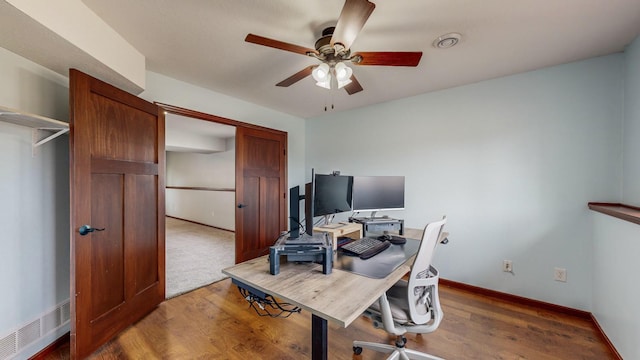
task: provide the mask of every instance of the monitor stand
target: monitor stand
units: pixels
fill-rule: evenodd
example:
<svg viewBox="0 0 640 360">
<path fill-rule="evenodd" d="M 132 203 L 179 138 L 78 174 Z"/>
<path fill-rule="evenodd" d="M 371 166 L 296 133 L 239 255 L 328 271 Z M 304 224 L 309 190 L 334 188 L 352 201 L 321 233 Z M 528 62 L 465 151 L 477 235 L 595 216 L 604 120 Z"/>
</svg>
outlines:
<svg viewBox="0 0 640 360">
<path fill-rule="evenodd" d="M 387 216 L 376 217 L 376 215 L 377 211 L 372 211 L 369 217 L 365 217 L 359 218 L 357 219 L 360 219 L 368 221 L 373 221 L 380 220 L 385 221 L 383 220 L 387 220 L 391 219 Z M 359 213 L 355 213 L 356 216 Z M 352 217 L 355 218 L 357 217 Z"/>
<path fill-rule="evenodd" d="M 320 228 L 330 229 L 334 229 L 339 228 L 344 226 L 344 224 L 340 223 L 332 223 L 333 220 L 335 216 L 335 214 L 332 214 L 328 215 L 324 215 L 324 222 L 323 224 L 318 226 Z"/>
</svg>

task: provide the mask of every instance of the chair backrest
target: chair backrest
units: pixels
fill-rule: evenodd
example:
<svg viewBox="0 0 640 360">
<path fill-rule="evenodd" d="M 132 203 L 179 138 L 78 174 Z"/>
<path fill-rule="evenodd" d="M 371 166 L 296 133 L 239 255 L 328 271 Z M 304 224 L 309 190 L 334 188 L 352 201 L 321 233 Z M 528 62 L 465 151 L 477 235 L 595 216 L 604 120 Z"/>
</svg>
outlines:
<svg viewBox="0 0 640 360">
<path fill-rule="evenodd" d="M 408 287 L 408 296 L 411 319 L 415 324 L 424 324 L 431 320 L 430 304 L 425 302 L 429 299 L 425 296 L 430 292 L 433 297 L 433 292 L 438 290 L 431 289 L 434 285 L 433 279 L 428 278 L 434 253 L 444 226 L 447 221 L 445 216 L 442 220 L 430 223 L 425 228 L 423 233 L 422 240 L 411 270 Z M 437 278 L 434 286 L 437 286 Z"/>
</svg>

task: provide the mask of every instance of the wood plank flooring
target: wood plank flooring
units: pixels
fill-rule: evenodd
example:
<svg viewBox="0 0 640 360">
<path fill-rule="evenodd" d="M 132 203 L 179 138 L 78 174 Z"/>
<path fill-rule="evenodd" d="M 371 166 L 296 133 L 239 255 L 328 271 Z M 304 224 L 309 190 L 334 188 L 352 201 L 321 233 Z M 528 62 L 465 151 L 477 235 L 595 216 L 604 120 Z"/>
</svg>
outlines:
<svg viewBox="0 0 640 360">
<path fill-rule="evenodd" d="M 163 302 L 156 310 L 93 354 L 94 359 L 310 359 L 310 314 L 305 312 L 286 318 L 259 317 L 241 296 L 231 280 L 227 279 Z M 408 334 L 408 348 L 424 351 L 450 360 L 455 359 L 616 359 L 589 320 L 512 303 L 462 290 L 440 285 L 440 297 L 445 317 L 438 330 L 431 334 L 419 335 Z M 375 360 L 386 359 L 384 355 L 365 350 L 361 356 L 353 357 L 351 342 L 356 339 L 370 341 L 392 343 L 394 339 L 381 330 L 373 328 L 368 319 L 361 317 L 345 330 L 329 323 L 329 359 L 360 359 Z M 69 359 L 68 345 L 48 355 L 47 359 Z"/>
</svg>

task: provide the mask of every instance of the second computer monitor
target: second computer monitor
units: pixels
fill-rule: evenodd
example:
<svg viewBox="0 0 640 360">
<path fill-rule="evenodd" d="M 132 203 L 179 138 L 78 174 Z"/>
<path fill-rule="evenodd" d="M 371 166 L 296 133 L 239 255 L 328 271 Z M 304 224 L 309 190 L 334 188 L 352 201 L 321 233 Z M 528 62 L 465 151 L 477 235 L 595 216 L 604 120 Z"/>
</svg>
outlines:
<svg viewBox="0 0 640 360">
<path fill-rule="evenodd" d="M 370 211 L 374 213 L 377 211 L 394 210 L 404 210 L 405 204 L 405 176 L 354 176 L 353 185 L 353 200 L 352 204 L 354 212 L 365 211 Z"/>
</svg>

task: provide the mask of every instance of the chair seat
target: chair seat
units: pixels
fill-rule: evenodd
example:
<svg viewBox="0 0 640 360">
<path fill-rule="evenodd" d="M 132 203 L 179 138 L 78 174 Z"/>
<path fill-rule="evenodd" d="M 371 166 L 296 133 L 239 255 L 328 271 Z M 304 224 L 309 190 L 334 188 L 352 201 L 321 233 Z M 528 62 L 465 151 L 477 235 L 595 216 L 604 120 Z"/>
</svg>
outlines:
<svg viewBox="0 0 640 360">
<path fill-rule="evenodd" d="M 447 236 L 442 230 L 446 222 L 446 217 L 439 221 L 430 223 L 425 227 L 420 245 L 412 266 L 408 281 L 400 280 L 384 293 L 375 303 L 368 307 L 364 315 L 370 318 L 374 327 L 383 329 L 388 333 L 396 336 L 396 341 L 394 345 L 357 341 L 353 341 L 353 350 L 355 355 L 360 354 L 364 348 L 388 354 L 388 360 L 410 359 L 433 360 L 443 360 L 438 357 L 406 348 L 406 333 L 426 334 L 435 331 L 438 327 L 443 317 L 438 295 L 439 271 L 430 264 L 436 245 Z"/>
<path fill-rule="evenodd" d="M 405 324 L 411 322 L 409 305 L 407 296 L 408 286 L 408 281 L 400 280 L 386 292 L 390 305 L 392 316 L 395 322 L 401 324 Z M 381 310 L 379 301 L 375 301 L 368 309 L 380 315 Z"/>
</svg>

